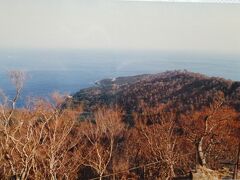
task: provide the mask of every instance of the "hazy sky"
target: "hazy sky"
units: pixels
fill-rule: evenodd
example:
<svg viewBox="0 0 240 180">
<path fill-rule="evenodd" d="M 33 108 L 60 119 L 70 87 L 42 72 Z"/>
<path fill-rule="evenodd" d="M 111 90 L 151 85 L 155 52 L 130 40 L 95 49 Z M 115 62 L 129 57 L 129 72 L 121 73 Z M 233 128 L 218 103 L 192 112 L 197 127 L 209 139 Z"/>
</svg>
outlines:
<svg viewBox="0 0 240 180">
<path fill-rule="evenodd" d="M 128 1 L 74 0 L 0 0 L 0 49 L 17 48 L 52 48 L 57 49 L 62 48 L 79 49 L 149 50 L 196 52 L 202 52 L 234 54 L 240 54 L 240 4 L 178 3 L 148 2 Z"/>
</svg>

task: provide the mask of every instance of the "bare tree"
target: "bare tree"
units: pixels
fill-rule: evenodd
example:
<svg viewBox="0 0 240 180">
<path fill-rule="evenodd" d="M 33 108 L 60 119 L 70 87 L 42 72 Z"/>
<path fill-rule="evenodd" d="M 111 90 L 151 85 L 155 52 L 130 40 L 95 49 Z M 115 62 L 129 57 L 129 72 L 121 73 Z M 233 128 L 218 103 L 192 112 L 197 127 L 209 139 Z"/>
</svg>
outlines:
<svg viewBox="0 0 240 180">
<path fill-rule="evenodd" d="M 36 160 L 40 165 L 42 169 L 35 169 L 35 173 L 42 178 L 52 179 L 53 180 L 61 178 L 75 178 L 77 174 L 78 169 L 82 162 L 79 155 L 81 148 L 81 141 L 76 119 L 81 111 L 80 109 L 71 110 L 73 109 L 63 109 L 59 108 L 65 97 L 59 94 L 54 93 L 54 103 L 47 102 L 42 100 L 38 101 L 35 101 L 36 104 L 33 112 L 34 116 L 38 118 L 37 120 L 35 129 L 37 129 L 34 139 L 38 139 L 37 143 L 39 151 L 36 151 Z"/>
<path fill-rule="evenodd" d="M 177 138 L 175 130 L 176 130 L 176 126 L 174 114 L 170 112 L 166 113 L 161 106 L 157 107 L 152 108 L 144 108 L 143 114 L 135 116 L 137 124 L 136 127 L 139 132 L 139 136 L 143 138 L 143 148 L 146 154 L 145 156 L 153 162 L 158 162 L 157 166 L 160 168 L 160 178 L 165 179 L 172 179 L 175 175 L 175 170 L 174 170 L 178 160 L 179 152 L 177 152 Z"/>
<path fill-rule="evenodd" d="M 93 168 L 98 174 L 100 180 L 102 179 L 102 177 L 107 170 L 109 164 L 110 164 L 116 150 L 118 141 L 124 129 L 124 125 L 122 121 L 122 115 L 120 111 L 115 110 L 111 109 L 101 108 L 95 112 L 95 122 L 90 122 L 90 121 L 82 123 L 82 131 L 87 140 L 86 144 L 88 152 L 86 156 L 84 165 Z"/>
<path fill-rule="evenodd" d="M 208 108 L 203 109 L 197 112 L 197 111 L 190 115 L 185 116 L 181 120 L 182 126 L 185 132 L 186 139 L 193 143 L 196 148 L 196 163 L 201 166 L 205 166 L 209 165 L 214 162 L 215 165 L 218 162 L 217 159 L 220 159 L 221 155 L 227 154 L 227 147 L 229 150 L 234 142 L 234 138 L 233 131 L 237 128 L 233 127 L 236 122 L 233 121 L 238 117 L 237 112 L 229 107 L 224 105 L 223 99 L 218 99 Z M 228 148 L 225 143 L 226 143 L 230 146 Z M 211 158 L 213 160 L 210 162 Z"/>
<path fill-rule="evenodd" d="M 12 134 L 16 134 L 17 129 L 18 130 L 22 123 L 21 123 L 14 128 L 10 128 L 10 121 L 13 120 L 13 115 L 15 111 L 16 102 L 17 102 L 20 96 L 21 90 L 22 90 L 25 79 L 25 73 L 24 73 L 20 71 L 10 71 L 9 74 L 10 79 L 13 84 L 15 88 L 15 95 L 13 99 L 9 99 L 1 90 L 1 103 L 0 107 L 1 111 L 1 130 L 0 130 L 2 134 L 1 138 L 1 142 L 2 152 L 6 152 L 1 156 L 5 158 L 11 168 L 10 168 L 13 175 L 17 177 L 17 173 L 16 169 L 13 164 L 14 164 L 14 159 L 12 159 L 10 153 L 12 153 L 12 143 L 15 145 L 14 149 L 18 150 L 19 141 L 16 140 Z M 28 167 L 25 167 L 22 171 L 22 175 L 25 176 L 25 175 L 28 171 Z M 26 154 L 25 153 L 25 158 L 28 158 Z"/>
<path fill-rule="evenodd" d="M 1 93 L 0 91 L 1 99 L 1 105 L 0 103 L 1 108 L 1 112 L 4 123 L 7 127 L 9 124 L 9 122 L 13 114 L 16 107 L 16 103 L 18 100 L 20 96 L 21 92 L 22 89 L 26 78 L 26 74 L 24 72 L 20 71 L 12 71 L 10 72 L 9 73 L 9 77 L 11 81 L 15 88 L 15 94 L 13 98 L 14 99 L 9 99 L 4 93 L 1 89 Z"/>
<path fill-rule="evenodd" d="M 16 88 L 16 95 L 11 101 L 2 92 L 2 100 L 0 117 L 2 122 L 0 126 L 0 140 L 1 144 L 0 149 L 0 168 L 2 171 L 3 178 L 12 178 L 21 180 L 32 179 L 60 179 L 58 178 L 72 179 L 77 176 L 79 166 L 81 165 L 80 153 L 81 147 L 79 144 L 81 143 L 76 120 L 81 110 L 64 109 L 60 108 L 60 104 L 65 101 L 64 96 L 55 93 L 54 98 L 55 104 L 42 99 L 34 99 L 32 105 L 27 109 L 16 109 L 15 105 L 20 95 L 23 86 L 24 74 L 20 72 L 11 72 L 10 77 Z"/>
</svg>

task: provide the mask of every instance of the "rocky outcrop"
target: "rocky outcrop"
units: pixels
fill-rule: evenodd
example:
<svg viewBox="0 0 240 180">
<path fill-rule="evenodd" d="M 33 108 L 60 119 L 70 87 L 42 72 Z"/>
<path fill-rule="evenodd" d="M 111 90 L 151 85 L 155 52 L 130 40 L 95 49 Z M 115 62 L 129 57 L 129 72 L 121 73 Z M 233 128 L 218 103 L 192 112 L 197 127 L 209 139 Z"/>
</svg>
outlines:
<svg viewBox="0 0 240 180">
<path fill-rule="evenodd" d="M 231 179 L 232 177 L 232 176 L 229 170 L 227 169 L 223 169 L 218 171 L 209 169 L 205 167 L 201 166 L 199 166 L 196 168 L 196 172 L 192 173 L 192 180 L 216 180 L 227 179 Z"/>
</svg>

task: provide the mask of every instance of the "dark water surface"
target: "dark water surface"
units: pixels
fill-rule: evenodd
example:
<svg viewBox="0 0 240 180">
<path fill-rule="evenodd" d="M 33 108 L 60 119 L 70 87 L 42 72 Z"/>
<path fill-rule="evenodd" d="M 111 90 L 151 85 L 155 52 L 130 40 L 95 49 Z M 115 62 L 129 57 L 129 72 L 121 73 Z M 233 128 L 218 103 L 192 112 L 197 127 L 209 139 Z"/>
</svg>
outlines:
<svg viewBox="0 0 240 180">
<path fill-rule="evenodd" d="M 27 78 L 19 105 L 23 105 L 24 99 L 28 96 L 48 96 L 52 92 L 57 91 L 70 94 L 87 87 L 94 85 L 95 81 L 105 78 L 112 78 L 120 76 L 126 76 L 147 73 L 159 73 L 167 70 L 184 69 L 191 71 L 205 74 L 211 76 L 216 76 L 239 81 L 240 77 L 239 71 L 240 67 L 240 58 L 236 56 L 208 55 L 204 55 L 172 53 L 148 52 L 118 52 L 96 51 L 79 51 L 75 50 L 69 51 L 44 51 L 40 50 L 38 51 L 2 50 L 0 53 L 0 88 L 4 90 L 7 95 L 12 96 L 14 91 L 12 86 L 7 77 L 7 72 L 15 69 L 25 71 L 27 74 Z"/>
</svg>

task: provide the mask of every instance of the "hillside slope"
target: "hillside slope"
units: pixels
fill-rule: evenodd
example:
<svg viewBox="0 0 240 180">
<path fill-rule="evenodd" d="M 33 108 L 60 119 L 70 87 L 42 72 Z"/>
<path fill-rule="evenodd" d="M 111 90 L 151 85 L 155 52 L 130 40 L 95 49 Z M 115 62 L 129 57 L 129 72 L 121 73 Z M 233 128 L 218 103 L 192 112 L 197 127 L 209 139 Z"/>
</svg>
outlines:
<svg viewBox="0 0 240 180">
<path fill-rule="evenodd" d="M 121 77 L 114 79 L 105 79 L 100 81 L 93 87 L 81 90 L 75 94 L 74 93 L 73 100 L 74 104 L 84 103 L 86 111 L 90 111 L 100 105 L 117 105 L 119 106 L 128 113 L 141 111 L 141 106 L 143 105 L 154 106 L 158 104 L 167 104 L 169 108 L 173 109 L 175 111 L 186 112 L 203 108 L 210 105 L 215 99 L 223 98 L 225 99 L 225 103 L 233 107 L 240 112 L 240 82 L 233 81 L 215 77 L 208 77 L 201 74 L 184 71 L 167 71 L 167 72 L 156 74 L 148 74 L 136 76 L 125 77 Z"/>
</svg>

